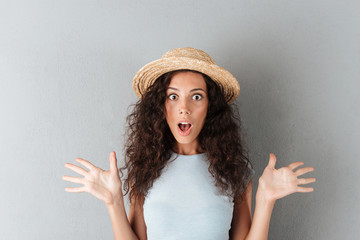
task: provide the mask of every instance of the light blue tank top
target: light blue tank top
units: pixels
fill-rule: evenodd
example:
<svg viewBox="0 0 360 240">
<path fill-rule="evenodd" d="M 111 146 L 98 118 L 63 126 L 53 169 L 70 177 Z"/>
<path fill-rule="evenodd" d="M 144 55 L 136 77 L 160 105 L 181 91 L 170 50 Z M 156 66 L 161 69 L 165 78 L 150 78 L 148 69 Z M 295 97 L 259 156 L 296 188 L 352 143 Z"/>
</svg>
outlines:
<svg viewBox="0 0 360 240">
<path fill-rule="evenodd" d="M 189 240 L 193 239 L 200 240 L 222 240 L 229 239 L 229 232 L 231 225 L 233 210 L 233 199 L 219 193 L 218 189 L 214 184 L 215 179 L 211 175 L 208 170 L 209 163 L 205 153 L 193 155 L 180 155 L 172 152 L 172 156 L 158 179 L 156 179 L 146 198 L 143 206 L 144 212 L 144 217 L 147 228 L 147 240 Z"/>
</svg>

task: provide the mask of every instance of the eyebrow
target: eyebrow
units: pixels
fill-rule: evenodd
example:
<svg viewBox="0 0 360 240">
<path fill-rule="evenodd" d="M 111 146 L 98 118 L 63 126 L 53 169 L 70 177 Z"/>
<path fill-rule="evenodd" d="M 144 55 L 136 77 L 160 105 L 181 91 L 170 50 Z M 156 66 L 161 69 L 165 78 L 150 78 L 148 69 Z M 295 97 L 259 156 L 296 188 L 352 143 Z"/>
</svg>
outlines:
<svg viewBox="0 0 360 240">
<path fill-rule="evenodd" d="M 202 88 L 197 88 L 190 90 L 190 92 L 194 92 L 195 91 L 200 90 L 206 93 Z M 179 89 L 171 87 L 167 87 L 170 89 L 172 89 L 176 91 L 179 91 Z"/>
</svg>

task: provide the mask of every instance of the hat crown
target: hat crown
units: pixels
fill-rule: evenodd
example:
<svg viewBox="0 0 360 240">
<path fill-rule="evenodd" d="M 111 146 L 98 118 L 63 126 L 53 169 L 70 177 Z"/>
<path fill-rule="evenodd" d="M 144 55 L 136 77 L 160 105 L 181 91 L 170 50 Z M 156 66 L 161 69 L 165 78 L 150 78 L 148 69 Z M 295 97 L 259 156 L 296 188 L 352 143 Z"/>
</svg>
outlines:
<svg viewBox="0 0 360 240">
<path fill-rule="evenodd" d="M 207 62 L 211 64 L 216 64 L 214 60 L 210 55 L 203 51 L 202 50 L 189 47 L 184 47 L 186 48 L 179 48 L 173 49 L 165 53 L 161 58 L 169 58 L 173 57 L 178 58 L 189 58 L 201 61 L 203 61 Z"/>
</svg>

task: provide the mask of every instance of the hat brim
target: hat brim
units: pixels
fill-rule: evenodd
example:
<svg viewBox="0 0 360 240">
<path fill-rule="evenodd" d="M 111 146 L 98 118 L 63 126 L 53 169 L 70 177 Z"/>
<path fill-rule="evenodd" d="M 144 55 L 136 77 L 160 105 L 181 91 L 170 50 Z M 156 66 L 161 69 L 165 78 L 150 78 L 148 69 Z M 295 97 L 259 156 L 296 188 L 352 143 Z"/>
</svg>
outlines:
<svg viewBox="0 0 360 240">
<path fill-rule="evenodd" d="M 185 57 L 170 57 L 166 58 L 162 58 L 151 62 L 142 67 L 135 75 L 133 81 L 133 87 L 135 92 L 139 99 L 141 99 L 147 88 L 153 84 L 155 80 L 165 73 L 176 70 L 187 69 L 194 70 L 205 74 L 218 84 L 222 89 L 225 98 L 228 103 L 230 103 L 235 100 L 238 96 L 240 91 L 240 86 L 238 82 L 234 76 L 229 72 L 223 68 L 214 64 L 203 61 Z"/>
</svg>

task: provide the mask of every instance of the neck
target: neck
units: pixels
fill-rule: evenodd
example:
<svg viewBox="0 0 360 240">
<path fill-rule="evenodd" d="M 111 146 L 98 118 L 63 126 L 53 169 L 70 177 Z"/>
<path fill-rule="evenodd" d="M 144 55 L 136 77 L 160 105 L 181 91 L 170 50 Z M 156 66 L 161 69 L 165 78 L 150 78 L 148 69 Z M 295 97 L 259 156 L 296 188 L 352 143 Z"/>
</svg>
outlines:
<svg viewBox="0 0 360 240">
<path fill-rule="evenodd" d="M 201 153 L 205 152 L 204 151 L 198 144 L 196 146 L 187 144 L 179 144 L 179 143 L 173 148 L 173 152 L 183 155 L 193 155 Z"/>
</svg>

